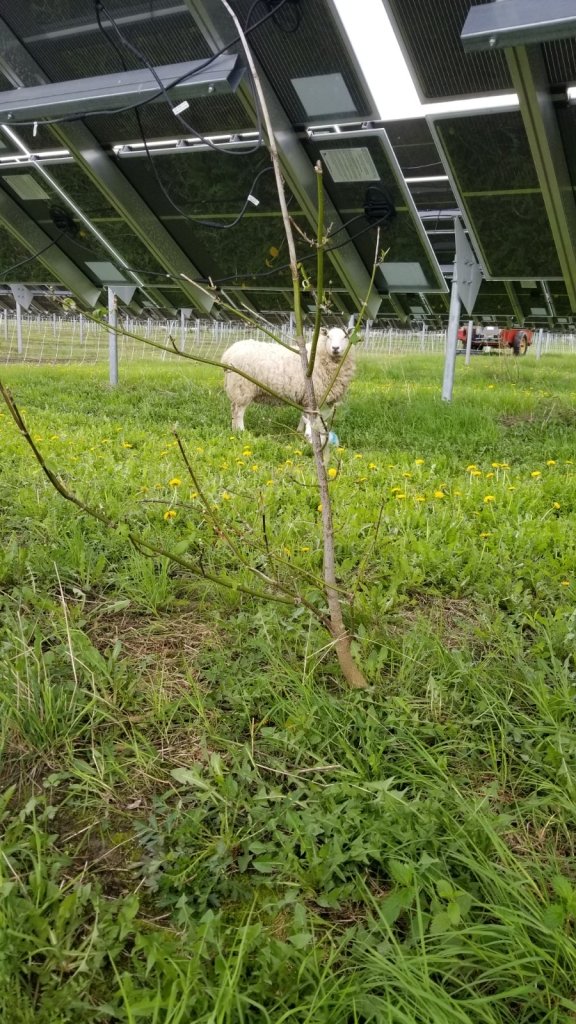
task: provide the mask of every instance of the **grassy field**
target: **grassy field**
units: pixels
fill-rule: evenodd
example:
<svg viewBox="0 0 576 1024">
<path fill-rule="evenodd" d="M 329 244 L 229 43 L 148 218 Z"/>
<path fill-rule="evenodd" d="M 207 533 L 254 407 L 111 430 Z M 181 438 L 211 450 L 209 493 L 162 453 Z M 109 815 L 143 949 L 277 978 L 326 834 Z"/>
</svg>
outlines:
<svg viewBox="0 0 576 1024">
<path fill-rule="evenodd" d="M 47 460 L 80 497 L 235 586 L 223 590 L 132 548 L 123 526 L 108 530 L 64 501 L 45 480 L 6 412 L 0 414 L 0 605 L 0 773 L 0 1020 L 6 1024 L 455 1024 L 562 1024 L 576 1019 L 576 731 L 576 429 L 574 361 L 552 355 L 544 360 L 478 359 L 459 369 L 454 403 L 447 407 L 439 400 L 439 358 L 365 359 L 335 426 L 341 441 L 331 460 L 342 587 L 356 591 L 352 618 L 355 652 L 372 685 L 367 692 L 347 692 L 320 627 L 303 610 L 256 601 L 237 590 L 251 579 L 216 538 L 175 446 L 171 428 L 176 420 L 205 494 L 254 561 L 270 560 L 313 601 L 320 562 L 317 501 L 309 455 L 294 434 L 290 410 L 250 410 L 251 433 L 233 439 L 218 373 L 188 366 L 131 365 L 112 393 L 100 368 L 7 367 L 2 370 Z"/>
</svg>

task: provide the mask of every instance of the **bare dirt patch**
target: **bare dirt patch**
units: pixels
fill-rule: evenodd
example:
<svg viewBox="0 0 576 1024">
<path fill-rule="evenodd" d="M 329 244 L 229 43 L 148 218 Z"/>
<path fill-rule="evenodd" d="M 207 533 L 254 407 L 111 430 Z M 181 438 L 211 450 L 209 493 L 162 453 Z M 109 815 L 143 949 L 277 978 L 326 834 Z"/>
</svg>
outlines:
<svg viewBox="0 0 576 1024">
<path fill-rule="evenodd" d="M 474 641 L 475 630 L 478 625 L 478 611 L 473 601 L 468 598 L 455 598 L 434 594 L 418 594 L 412 596 L 412 604 L 403 608 L 395 628 L 403 632 L 425 619 L 430 623 L 444 647 L 448 649 L 460 649 L 465 641 L 467 645 Z M 480 642 L 476 637 L 476 645 Z"/>
<path fill-rule="evenodd" d="M 181 612 L 161 616 L 127 609 L 123 612 L 96 614 L 87 630 L 93 644 L 102 653 L 109 652 L 118 641 L 121 645 L 121 654 L 141 668 L 143 676 L 153 679 L 156 686 L 160 681 L 166 689 L 178 691 L 189 686 L 190 673 L 195 677 L 194 665 L 198 652 L 208 645 L 214 646 L 218 640 L 210 628 L 199 622 L 195 611 Z"/>
</svg>

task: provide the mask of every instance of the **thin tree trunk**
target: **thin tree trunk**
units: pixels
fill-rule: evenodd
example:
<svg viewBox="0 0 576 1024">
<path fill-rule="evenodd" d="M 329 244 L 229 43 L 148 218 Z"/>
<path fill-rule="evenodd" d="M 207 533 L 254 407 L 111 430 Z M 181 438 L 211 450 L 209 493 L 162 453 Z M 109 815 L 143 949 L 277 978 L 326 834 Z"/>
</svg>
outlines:
<svg viewBox="0 0 576 1024">
<path fill-rule="evenodd" d="M 321 504 L 323 543 L 323 574 L 330 619 L 330 630 L 341 669 L 345 678 L 351 687 L 363 689 L 368 683 L 352 657 L 350 636 L 344 624 L 341 605 L 337 593 L 333 523 L 327 473 L 324 461 L 322 441 L 318 427 L 319 415 L 312 377 L 313 363 L 309 366 L 303 329 L 299 274 L 294 237 L 290 221 L 277 146 L 266 102 L 252 54 L 239 20 L 227 0 L 220 0 L 236 26 L 252 76 L 268 137 L 268 146 L 272 162 L 288 248 L 292 279 L 296 328 L 296 338 L 300 354 L 305 387 L 305 400 L 306 412 L 310 416 L 311 438 Z M 321 303 L 321 296 L 317 294 L 317 303 Z"/>
</svg>

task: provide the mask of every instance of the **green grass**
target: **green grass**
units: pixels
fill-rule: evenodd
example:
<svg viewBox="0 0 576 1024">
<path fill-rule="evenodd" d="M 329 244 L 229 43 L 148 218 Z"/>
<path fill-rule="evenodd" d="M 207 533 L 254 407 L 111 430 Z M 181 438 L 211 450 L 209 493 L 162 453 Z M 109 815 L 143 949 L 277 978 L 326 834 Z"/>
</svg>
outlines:
<svg viewBox="0 0 576 1024">
<path fill-rule="evenodd" d="M 221 590 L 128 546 L 123 529 L 111 530 L 76 512 L 48 485 L 6 413 L 0 416 L 2 548 L 0 552 L 0 820 L 0 1019 L 7 1024 L 369 1024 L 562 1024 L 576 1019 L 575 871 L 576 781 L 576 539 L 576 421 L 573 360 L 551 356 L 543 360 L 475 359 L 467 370 L 460 362 L 453 404 L 440 402 L 441 361 L 434 358 L 365 359 L 335 426 L 342 445 L 331 457 L 341 584 L 354 589 L 354 650 L 372 686 L 367 692 L 347 692 L 321 629 L 306 611 L 253 601 L 235 589 Z M 121 369 L 121 386 L 111 393 L 100 368 L 7 367 L 2 371 L 50 465 L 81 498 L 130 523 L 152 542 L 176 548 L 239 585 L 254 581 L 213 533 L 172 441 L 176 420 L 206 494 L 258 564 L 270 557 L 288 584 L 299 578 L 309 599 L 321 600 L 313 578 L 320 569 L 318 513 L 310 456 L 293 432 L 296 417 L 288 409 L 250 409 L 251 433 L 233 439 L 217 370 L 143 364 Z"/>
</svg>

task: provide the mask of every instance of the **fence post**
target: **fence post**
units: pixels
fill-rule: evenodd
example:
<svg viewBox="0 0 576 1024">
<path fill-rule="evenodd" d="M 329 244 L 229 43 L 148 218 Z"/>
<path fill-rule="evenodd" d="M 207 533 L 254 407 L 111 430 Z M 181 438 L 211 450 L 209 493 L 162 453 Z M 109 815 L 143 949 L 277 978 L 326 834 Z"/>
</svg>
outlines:
<svg viewBox="0 0 576 1024">
<path fill-rule="evenodd" d="M 542 354 L 543 328 L 539 328 L 537 336 L 536 349 L 536 359 L 540 359 Z"/>
<path fill-rule="evenodd" d="M 8 339 L 8 310 L 6 307 L 4 310 L 4 336 L 7 341 Z"/>
</svg>

